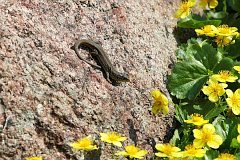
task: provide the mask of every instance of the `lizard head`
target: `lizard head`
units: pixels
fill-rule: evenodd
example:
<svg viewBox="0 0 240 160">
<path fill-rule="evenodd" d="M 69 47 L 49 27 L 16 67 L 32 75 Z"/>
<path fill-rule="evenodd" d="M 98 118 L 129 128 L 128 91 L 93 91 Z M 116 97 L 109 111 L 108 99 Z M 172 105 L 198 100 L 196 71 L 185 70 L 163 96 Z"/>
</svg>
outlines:
<svg viewBox="0 0 240 160">
<path fill-rule="evenodd" d="M 129 80 L 129 75 L 126 73 L 119 73 L 116 78 L 117 81 L 124 82 L 128 82 Z"/>
</svg>

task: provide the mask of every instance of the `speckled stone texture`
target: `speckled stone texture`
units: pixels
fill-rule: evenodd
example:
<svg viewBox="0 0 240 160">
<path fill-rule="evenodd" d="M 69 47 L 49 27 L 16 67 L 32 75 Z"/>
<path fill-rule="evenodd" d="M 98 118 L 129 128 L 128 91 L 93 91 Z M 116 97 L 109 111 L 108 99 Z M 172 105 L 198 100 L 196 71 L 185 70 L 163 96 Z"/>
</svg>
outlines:
<svg viewBox="0 0 240 160">
<path fill-rule="evenodd" d="M 72 151 L 68 144 L 80 138 L 90 134 L 98 140 L 100 132 L 116 131 L 128 137 L 123 145 L 134 144 L 149 151 L 148 160 L 152 155 L 154 144 L 162 142 L 168 138 L 172 131 L 173 121 L 173 109 L 171 105 L 171 114 L 165 116 L 161 114 L 154 116 L 150 112 L 153 101 L 150 95 L 150 90 L 159 88 L 169 97 L 166 87 L 167 77 L 175 60 L 176 41 L 172 33 L 177 20 L 173 16 L 178 0 L 101 0 L 97 1 L 89 0 L 0 0 L 0 127 L 0 160 L 21 160 L 28 156 L 41 156 L 46 160 L 81 159 L 81 153 Z M 96 69 L 79 59 L 71 47 L 78 38 L 85 38 L 95 40 L 101 44 L 118 71 L 129 73 L 130 82 L 114 86 L 105 79 L 101 70 Z M 96 159 L 106 160 L 111 159 L 109 145 L 104 144 L 101 152 L 96 154 Z M 90 58 L 87 50 L 80 50 L 86 58 Z M 7 118 L 7 126 L 5 124 Z"/>
</svg>

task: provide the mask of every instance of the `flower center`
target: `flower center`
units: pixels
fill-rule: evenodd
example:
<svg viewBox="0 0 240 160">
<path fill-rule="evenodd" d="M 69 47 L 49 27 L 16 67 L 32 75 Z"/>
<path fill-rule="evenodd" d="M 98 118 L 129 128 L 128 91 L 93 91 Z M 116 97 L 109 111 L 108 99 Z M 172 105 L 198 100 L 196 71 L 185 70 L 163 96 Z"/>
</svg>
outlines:
<svg viewBox="0 0 240 160">
<path fill-rule="evenodd" d="M 110 133 L 109 138 L 110 141 L 114 141 L 119 137 L 115 134 L 111 134 Z"/>
<path fill-rule="evenodd" d="M 165 149 L 164 148 L 164 153 L 168 155 L 171 155 L 173 151 L 172 146 L 171 145 L 167 145 Z"/>
<path fill-rule="evenodd" d="M 182 11 L 184 12 L 188 11 L 190 6 L 189 6 L 187 2 L 184 2 L 181 7 Z"/>
<path fill-rule="evenodd" d="M 204 132 L 203 133 L 203 138 L 202 139 L 204 143 L 208 143 L 207 142 L 212 140 L 212 133 L 211 133 L 207 131 L 206 131 Z"/>
<path fill-rule="evenodd" d="M 220 74 L 221 78 L 225 79 L 225 80 L 229 78 L 231 75 L 232 74 L 228 71 L 221 71 Z"/>
<path fill-rule="evenodd" d="M 82 147 L 86 147 L 91 145 L 91 142 L 88 140 L 83 140 L 81 144 Z"/>
<path fill-rule="evenodd" d="M 227 25 L 223 25 L 218 28 L 219 33 L 226 34 L 231 33 Z"/>
</svg>

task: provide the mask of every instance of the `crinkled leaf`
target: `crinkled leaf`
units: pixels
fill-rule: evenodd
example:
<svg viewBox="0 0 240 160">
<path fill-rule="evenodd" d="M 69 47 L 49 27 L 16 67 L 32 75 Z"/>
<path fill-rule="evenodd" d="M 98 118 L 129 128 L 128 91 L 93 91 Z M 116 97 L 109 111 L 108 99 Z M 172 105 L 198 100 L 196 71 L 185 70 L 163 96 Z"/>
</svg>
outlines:
<svg viewBox="0 0 240 160">
<path fill-rule="evenodd" d="M 177 63 L 174 68 L 172 73 L 169 78 L 169 82 L 168 86 L 172 95 L 173 95 L 180 99 L 184 99 L 186 98 L 190 99 L 194 99 L 200 91 L 206 82 L 208 78 L 208 71 L 213 69 L 219 62 L 222 58 L 222 55 L 208 43 L 203 42 L 200 44 L 198 43 L 190 45 L 186 52 L 189 55 L 185 57 L 183 61 Z"/>
<path fill-rule="evenodd" d="M 192 56 L 191 49 L 192 51 L 192 46 L 196 45 L 201 46 L 205 44 L 207 42 L 201 40 L 203 39 L 200 38 L 192 38 L 188 40 L 187 43 L 188 44 L 183 44 L 178 48 L 176 52 L 177 56 L 178 59 L 181 60 L 186 60 L 191 59 L 193 55 Z"/>
<path fill-rule="evenodd" d="M 187 62 L 180 62 L 176 64 L 173 70 L 173 72 L 169 79 L 169 85 L 168 85 L 172 95 L 173 95 L 180 99 L 188 98 L 191 99 L 195 98 L 207 80 L 208 78 L 208 72 L 206 68 L 198 61 L 194 60 Z"/>
<path fill-rule="evenodd" d="M 204 43 L 201 45 L 197 45 L 199 44 L 194 45 L 193 44 L 189 50 L 196 60 L 200 61 L 208 70 L 213 70 L 213 69 L 219 62 L 222 58 L 222 54 L 219 52 L 209 44 L 208 43 Z"/>
</svg>

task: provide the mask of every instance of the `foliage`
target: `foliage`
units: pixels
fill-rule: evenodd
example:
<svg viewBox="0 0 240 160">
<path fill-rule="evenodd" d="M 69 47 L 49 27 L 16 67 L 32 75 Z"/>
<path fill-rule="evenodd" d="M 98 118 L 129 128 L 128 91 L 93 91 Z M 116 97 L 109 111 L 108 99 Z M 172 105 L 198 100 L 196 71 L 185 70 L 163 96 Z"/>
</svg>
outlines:
<svg viewBox="0 0 240 160">
<path fill-rule="evenodd" d="M 190 28 L 194 29 L 199 38 L 190 38 L 187 42 L 180 45 L 176 52 L 178 60 L 174 67 L 172 73 L 169 77 L 168 87 L 170 91 L 171 95 L 175 97 L 175 116 L 181 125 L 175 131 L 170 143 L 182 150 L 188 145 L 192 145 L 206 150 L 204 157 L 194 159 L 213 159 L 220 160 L 225 158 L 230 159 L 240 159 L 240 135 L 238 126 L 240 123 L 240 77 L 239 73 L 240 59 L 240 38 L 238 30 L 240 29 L 240 0 L 206 0 L 200 0 L 201 3 L 206 5 L 201 16 L 193 13 L 179 20 L 177 26 L 183 28 Z M 208 124 L 204 124 L 205 120 L 209 120 Z M 196 2 L 195 7 L 199 7 Z M 201 125 L 202 122 L 202 126 L 196 126 L 196 124 Z M 216 96 L 211 99 L 210 96 Z"/>
</svg>

